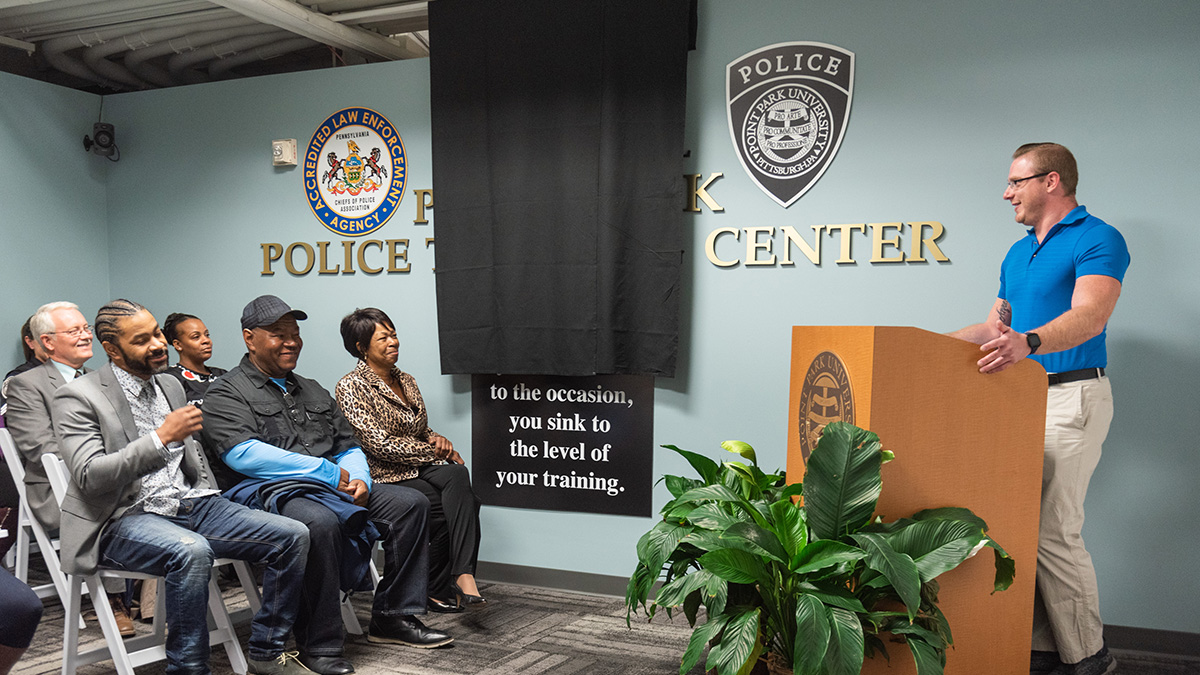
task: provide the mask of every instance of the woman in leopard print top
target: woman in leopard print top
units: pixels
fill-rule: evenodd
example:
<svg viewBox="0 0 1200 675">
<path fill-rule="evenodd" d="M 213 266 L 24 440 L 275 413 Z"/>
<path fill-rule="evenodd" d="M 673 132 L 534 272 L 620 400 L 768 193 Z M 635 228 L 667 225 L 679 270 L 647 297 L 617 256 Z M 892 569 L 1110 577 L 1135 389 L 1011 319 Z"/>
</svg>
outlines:
<svg viewBox="0 0 1200 675">
<path fill-rule="evenodd" d="M 354 369 L 339 381 L 334 392 L 339 406 L 356 433 L 369 464 L 373 481 L 396 484 L 420 490 L 430 500 L 430 609 L 437 611 L 460 611 L 461 603 L 447 600 L 456 594 L 467 604 L 483 604 L 474 577 L 480 540 L 479 503 L 471 488 L 468 470 L 449 440 L 429 428 L 427 410 L 414 378 L 397 367 L 399 344 L 392 320 L 378 308 L 357 309 L 342 320 L 341 332 L 345 349 L 359 360 Z"/>
</svg>

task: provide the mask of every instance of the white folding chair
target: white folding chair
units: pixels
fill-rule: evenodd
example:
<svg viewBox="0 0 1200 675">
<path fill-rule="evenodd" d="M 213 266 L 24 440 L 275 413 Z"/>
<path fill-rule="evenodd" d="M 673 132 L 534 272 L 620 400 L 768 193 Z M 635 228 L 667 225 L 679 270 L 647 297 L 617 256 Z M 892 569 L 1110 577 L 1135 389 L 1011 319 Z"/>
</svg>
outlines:
<svg viewBox="0 0 1200 675">
<path fill-rule="evenodd" d="M 40 553 L 51 577 L 51 582 L 33 587 L 40 598 L 58 597 L 65 598 L 68 590 L 66 577 L 61 571 L 58 553 L 59 541 L 50 537 L 34 516 L 28 504 L 23 460 L 8 429 L 0 427 L 0 447 L 18 493 L 18 523 L 16 529 L 16 543 L 13 549 L 15 556 L 14 575 L 23 582 L 28 580 L 29 557 L 34 547 Z M 80 628 L 84 625 L 81 617 Z M 33 541 L 29 538 L 32 532 Z"/>
<path fill-rule="evenodd" d="M 105 647 L 79 652 L 79 627 L 75 621 L 64 621 L 64 642 L 63 675 L 74 675 L 79 666 L 111 659 L 119 675 L 134 675 L 135 667 L 166 659 L 165 590 L 162 578 L 149 574 L 111 570 L 100 570 L 90 575 L 67 575 L 68 592 L 62 596 L 66 618 L 76 615 L 81 611 L 82 584 L 87 584 L 105 640 Z M 141 579 L 158 583 L 157 601 L 151 634 L 122 641 L 102 584 L 106 577 Z M 249 669 L 214 575 L 209 580 L 208 604 L 211 622 L 215 627 L 210 633 L 210 646 L 222 645 L 225 649 L 234 673 L 245 675 Z M 47 454 L 42 457 L 55 497 L 61 504 L 66 494 L 69 476 L 65 463 L 57 456 Z M 240 563 L 239 576 L 245 585 L 247 576 L 255 593 L 247 595 L 253 609 L 260 603 L 255 585 L 244 562 L 223 558 L 215 560 L 214 565 Z"/>
</svg>

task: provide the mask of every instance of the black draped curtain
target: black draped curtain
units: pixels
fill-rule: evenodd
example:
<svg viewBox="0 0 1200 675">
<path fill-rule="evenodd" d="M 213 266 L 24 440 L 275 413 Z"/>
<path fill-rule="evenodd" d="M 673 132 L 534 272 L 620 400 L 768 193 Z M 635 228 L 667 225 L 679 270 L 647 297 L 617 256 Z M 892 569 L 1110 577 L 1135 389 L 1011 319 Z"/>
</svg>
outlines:
<svg viewBox="0 0 1200 675">
<path fill-rule="evenodd" d="M 436 279 L 442 372 L 581 375 L 613 373 L 673 376 L 678 345 L 684 202 L 682 168 L 690 0 L 439 0 L 429 3 L 433 175 L 436 233 Z"/>
</svg>

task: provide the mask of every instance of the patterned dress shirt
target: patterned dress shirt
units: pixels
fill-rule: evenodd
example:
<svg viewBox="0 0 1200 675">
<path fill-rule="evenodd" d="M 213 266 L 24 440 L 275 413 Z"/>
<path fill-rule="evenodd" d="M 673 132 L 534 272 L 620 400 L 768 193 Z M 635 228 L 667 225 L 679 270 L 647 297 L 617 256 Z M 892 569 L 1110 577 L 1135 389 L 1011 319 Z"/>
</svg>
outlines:
<svg viewBox="0 0 1200 675">
<path fill-rule="evenodd" d="M 155 442 L 166 461 L 166 466 L 142 477 L 140 493 L 130 511 L 139 510 L 164 516 L 175 516 L 181 500 L 219 494 L 215 489 L 196 489 L 188 485 L 180 468 L 185 446 L 177 441 L 164 446 L 155 432 L 171 411 L 165 395 L 154 379 L 144 380 L 127 372 L 114 364 L 113 371 L 130 405 L 139 437 L 154 433 Z"/>
</svg>

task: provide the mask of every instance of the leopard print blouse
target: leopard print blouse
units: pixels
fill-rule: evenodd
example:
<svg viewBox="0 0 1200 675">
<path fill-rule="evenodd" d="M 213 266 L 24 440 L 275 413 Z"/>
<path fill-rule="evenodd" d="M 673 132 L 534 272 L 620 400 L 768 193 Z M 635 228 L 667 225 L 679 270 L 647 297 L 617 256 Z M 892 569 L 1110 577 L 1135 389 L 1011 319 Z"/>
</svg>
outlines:
<svg viewBox="0 0 1200 675">
<path fill-rule="evenodd" d="M 433 431 L 429 428 L 426 408 L 414 377 L 394 367 L 390 377 L 399 383 L 410 405 L 405 405 L 395 393 L 363 360 L 359 360 L 355 368 L 339 381 L 335 389 L 336 400 L 345 417 L 353 428 L 367 458 L 373 482 L 393 483 L 418 477 L 418 467 L 440 462 L 430 441 Z"/>
</svg>

